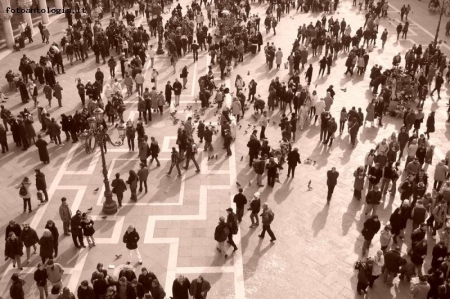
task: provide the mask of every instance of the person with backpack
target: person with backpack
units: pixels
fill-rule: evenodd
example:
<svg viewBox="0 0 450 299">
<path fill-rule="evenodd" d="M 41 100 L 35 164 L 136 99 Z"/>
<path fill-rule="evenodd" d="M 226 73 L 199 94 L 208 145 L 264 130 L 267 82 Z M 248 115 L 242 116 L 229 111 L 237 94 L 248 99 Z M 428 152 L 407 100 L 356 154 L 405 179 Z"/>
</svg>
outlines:
<svg viewBox="0 0 450 299">
<path fill-rule="evenodd" d="M 263 211 L 261 215 L 261 221 L 263 225 L 262 231 L 260 235 L 257 236 L 263 239 L 265 235 L 266 230 L 271 238 L 269 242 L 273 242 L 277 239 L 276 238 L 270 226 L 274 219 L 274 215 L 273 211 L 269 208 L 267 203 L 263 203 Z"/>
<path fill-rule="evenodd" d="M 250 208 L 247 210 L 251 210 L 250 219 L 252 223 L 250 227 L 248 228 L 252 228 L 256 226 L 259 226 L 259 221 L 258 214 L 260 211 L 261 205 L 260 198 L 260 194 L 261 193 L 257 192 L 253 195 L 253 198 L 250 204 Z"/>
<path fill-rule="evenodd" d="M 226 210 L 228 214 L 227 218 L 226 223 L 229 229 L 228 240 L 227 242 L 234 247 L 234 251 L 236 251 L 239 249 L 238 248 L 233 240 L 233 235 L 237 234 L 238 232 L 238 222 L 237 215 L 234 213 L 232 208 L 231 207 L 227 209 Z"/>
<path fill-rule="evenodd" d="M 197 169 L 196 172 L 197 173 L 201 172 L 200 171 L 199 165 L 195 159 L 195 156 L 198 152 L 198 148 L 196 144 L 194 143 L 192 138 L 189 138 L 188 141 L 186 152 L 186 164 L 184 168 L 186 170 L 188 169 L 190 160 L 192 160 Z"/>
<path fill-rule="evenodd" d="M 31 195 L 29 189 L 31 185 L 31 182 L 29 178 L 28 177 L 24 177 L 24 178 L 20 184 L 16 186 L 16 189 L 19 189 L 19 195 L 23 200 L 24 210 L 24 214 L 26 211 L 28 205 L 29 214 L 30 213 L 32 212 L 31 203 Z"/>
<path fill-rule="evenodd" d="M 223 216 L 219 217 L 219 222 L 215 229 L 214 238 L 218 243 L 217 247 L 216 248 L 219 253 L 224 253 L 225 258 L 229 257 L 228 256 L 225 249 L 224 244 L 230 234 L 230 230 Z"/>
<path fill-rule="evenodd" d="M 170 176 L 172 171 L 173 167 L 176 167 L 178 171 L 178 177 L 180 177 L 182 176 L 181 173 L 179 166 L 180 159 L 179 154 L 174 146 L 173 148 L 172 146 L 171 161 L 171 165 L 169 171 L 168 173 L 167 171 L 167 176 Z"/>
</svg>

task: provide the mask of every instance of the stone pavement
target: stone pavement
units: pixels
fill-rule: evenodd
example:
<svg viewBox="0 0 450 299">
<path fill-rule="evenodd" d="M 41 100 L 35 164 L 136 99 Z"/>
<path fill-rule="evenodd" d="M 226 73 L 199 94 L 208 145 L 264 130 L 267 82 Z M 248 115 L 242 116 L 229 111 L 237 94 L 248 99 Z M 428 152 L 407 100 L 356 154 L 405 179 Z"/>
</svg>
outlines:
<svg viewBox="0 0 450 299">
<path fill-rule="evenodd" d="M 232 149 L 233 157 L 226 158 L 218 134 L 213 140 L 218 158 L 207 162 L 207 154 L 200 152 L 197 158 L 202 172 L 196 175 L 193 165 L 180 179 L 164 175 L 169 166 L 170 148 L 175 145 L 177 127 L 169 120 L 167 108 L 163 116 L 153 114 L 153 121 L 146 127 L 147 135 L 156 137 L 161 146 L 161 167 L 150 166 L 149 192 L 138 196 L 137 203 L 129 202 L 126 194 L 124 207 L 114 216 L 101 219 L 103 186 L 98 152 L 86 156 L 80 145 L 67 142 L 61 146 L 50 145 L 51 165 L 41 166 L 35 150 L 24 152 L 15 149 L 0 157 L 0 188 L 3 204 L 0 208 L 0 222 L 2 235 L 9 219 L 15 219 L 20 223 L 27 221 L 41 234 L 47 219 L 53 219 L 62 231 L 58 213 L 61 197 L 67 197 L 72 210 L 93 208 L 91 214 L 95 222 L 97 246 L 91 249 L 75 250 L 70 238 L 61 237 L 59 262 L 67 269 L 64 284 L 74 290 L 81 280 L 89 278 L 98 261 L 110 267 L 109 274 L 116 274 L 127 260 L 127 253 L 121 238 L 129 224 L 135 225 L 141 237 L 139 247 L 146 267 L 155 273 L 169 294 L 174 276 L 183 272 L 190 280 L 202 273 L 213 285 L 209 298 L 345 298 L 355 298 L 356 278 L 353 266 L 361 251 L 362 240 L 360 233 L 364 219 L 360 216 L 365 204 L 352 200 L 353 172 L 363 162 L 365 154 L 380 141 L 401 127 L 401 119 L 384 118 L 384 126 L 379 128 L 363 127 L 356 148 L 352 150 L 347 132 L 337 138 L 331 148 L 324 148 L 318 141 L 318 127 L 308 124 L 303 131 L 298 131 L 295 146 L 299 148 L 302 161 L 308 158 L 317 161 L 316 165 L 299 165 L 295 179 L 287 181 L 285 170 L 280 176 L 281 183 L 272 189 L 268 187 L 256 188 L 254 172 L 248 166 L 245 127 L 256 124 L 250 114 L 246 114 Z M 225 215 L 237 190 L 235 181 L 246 187 L 244 193 L 249 200 L 255 191 L 259 191 L 263 202 L 267 202 L 276 215 L 272 227 L 277 238 L 275 244 L 258 238 L 259 229 L 249 229 L 250 221 L 246 213 L 236 238 L 239 249 L 226 260 L 215 252 L 214 229 L 220 215 Z M 340 54 L 331 71 L 332 75 L 317 79 L 318 58 L 309 58 L 315 69 L 311 86 L 322 98 L 328 85 L 335 85 L 336 96 L 331 111 L 336 119 L 342 107 L 366 107 L 371 98 L 368 75 L 344 77 L 345 54 Z M 184 56 L 177 65 L 178 71 L 175 76 L 166 56 L 156 58 L 156 67 L 160 73 L 158 83 L 161 89 L 167 80 L 173 82 L 185 64 L 189 69 L 189 83 L 182 95 L 178 117 L 187 117 L 190 112 L 184 110 L 187 105 L 199 109 L 194 99 L 198 91 L 197 79 L 205 73 L 209 64 L 209 56 L 202 52 L 197 63 L 193 63 L 192 55 Z M 412 23 L 408 40 L 395 41 L 396 11 L 392 6 L 389 20 L 383 20 L 380 26 L 388 28 L 390 35 L 384 51 L 377 48 L 370 55 L 368 70 L 376 63 L 389 67 L 394 53 L 403 53 L 414 43 L 429 44 L 429 23 Z M 233 90 L 236 75 L 240 74 L 247 84 L 253 77 L 258 83 L 257 91 L 266 99 L 268 85 L 275 76 L 287 82 L 287 69 L 268 71 L 263 53 L 254 56 L 248 53 L 243 61 L 224 82 Z M 22 204 L 15 187 L 25 175 L 32 177 L 34 168 L 44 168 L 51 200 L 46 206 L 37 207 L 33 197 L 34 212 L 22 215 Z M 57 77 L 64 89 L 63 107 L 50 109 L 51 114 L 71 113 L 81 105 L 75 89 L 75 79 L 92 80 L 97 66 L 92 57 L 85 63 L 66 67 L 66 74 Z M 285 62 L 295 37 L 297 27 L 315 20 L 320 15 L 298 14 L 291 10 L 291 18 L 284 16 L 277 28 L 277 35 L 263 33 L 264 43 L 273 42 L 283 50 Z M 424 110 L 436 109 L 436 131 L 429 140 L 438 147 L 434 158 L 435 162 L 446 154 L 449 137 L 445 121 L 446 109 L 445 100 L 427 99 Z M 106 158 L 109 178 L 119 171 L 126 180 L 128 170 L 138 168 L 138 155 L 123 147 L 109 149 Z M 389 291 L 381 282 L 376 282 L 369 298 L 410 298 L 409 285 L 402 283 Z M 364 16 L 351 7 L 351 1 L 344 1 L 335 15 L 340 20 L 344 17 L 354 31 L 362 25 Z M 335 166 L 341 174 L 330 205 L 326 205 L 326 171 Z M 279 115 L 278 111 L 271 114 L 271 124 L 266 131 L 272 147 L 276 147 L 280 138 L 279 123 Z M 32 281 L 33 266 L 40 260 L 37 256 L 20 274 L 27 282 L 27 298 L 38 298 Z M 0 266 L 0 295 L 7 297 L 10 275 L 15 272 L 10 263 Z M 383 225 L 400 202 L 397 198 L 388 198 L 378 211 Z M 127 99 L 126 119 L 137 120 L 137 100 L 135 94 Z M 4 69 L 17 69 L 19 57 L 26 52 L 11 53 L 2 62 Z M 52 40 L 59 41 L 65 20 L 59 19 L 51 26 Z M 36 44 L 26 50 L 27 55 L 36 59 L 46 51 L 46 46 Z M 5 105 L 15 112 L 22 108 L 18 94 L 13 94 Z M 211 108 L 201 119 L 217 121 Z M 256 5 L 251 9 L 263 16 L 266 5 Z M 146 71 L 146 86 L 151 88 L 150 73 Z M 370 254 L 379 248 L 377 236 Z M 99 65 L 105 74 L 109 74 L 107 66 Z M 307 185 L 310 180 L 314 189 L 308 191 Z M 141 267 L 131 260 L 139 273 Z M 113 141 L 117 135 L 111 126 Z M 417 6 L 418 16 L 423 8 Z M 430 167 L 428 173 L 432 175 L 434 168 Z M 114 254 L 123 254 L 117 260 Z M 189 3 L 181 1 L 183 7 Z"/>
</svg>

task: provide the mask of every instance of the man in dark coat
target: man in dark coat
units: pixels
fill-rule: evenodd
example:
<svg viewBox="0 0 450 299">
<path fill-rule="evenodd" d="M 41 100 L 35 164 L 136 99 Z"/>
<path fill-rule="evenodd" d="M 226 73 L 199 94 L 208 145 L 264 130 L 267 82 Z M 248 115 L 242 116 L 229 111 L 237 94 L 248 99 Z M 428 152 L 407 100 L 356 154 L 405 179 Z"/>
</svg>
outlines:
<svg viewBox="0 0 450 299">
<path fill-rule="evenodd" d="M 125 182 L 120 178 L 120 174 L 118 173 L 116 173 L 116 178 L 112 181 L 111 185 L 113 189 L 113 193 L 117 195 L 118 202 L 119 206 L 119 208 L 122 207 L 123 194 L 127 189 Z"/>
<path fill-rule="evenodd" d="M 71 218 L 71 226 L 72 238 L 74 243 L 77 248 L 87 248 L 84 244 L 83 237 L 83 233 L 81 227 L 81 211 L 78 210 L 75 215 Z"/>
<path fill-rule="evenodd" d="M 400 267 L 405 263 L 403 258 L 401 257 L 400 252 L 400 248 L 401 247 L 397 246 L 395 248 L 389 251 L 385 254 L 385 268 L 383 273 L 383 277 L 384 281 L 388 286 L 393 286 L 392 282 L 393 280 L 400 271 Z"/>
<path fill-rule="evenodd" d="M 165 87 L 165 97 L 166 101 L 169 105 L 169 107 L 171 103 L 172 91 L 173 89 L 171 84 L 170 81 L 168 81 Z"/>
<path fill-rule="evenodd" d="M 178 299 L 189 299 L 189 290 L 191 285 L 190 280 L 183 276 L 184 275 L 180 275 L 174 280 L 172 290 L 173 298 Z"/>
<path fill-rule="evenodd" d="M 241 223 L 244 212 L 244 207 L 246 203 L 247 205 L 247 199 L 243 193 L 243 188 L 239 188 L 239 193 L 235 195 L 233 201 L 236 205 L 236 213 L 238 222 Z"/>
<path fill-rule="evenodd" d="M 48 199 L 47 187 L 46 183 L 45 174 L 40 171 L 40 169 L 35 169 L 36 177 L 36 188 L 37 190 L 42 192 L 44 196 L 45 200 L 42 202 L 48 202 L 49 198 Z"/>
<path fill-rule="evenodd" d="M 292 173 L 292 178 L 294 178 L 295 173 L 295 169 L 297 165 L 297 164 L 301 164 L 300 155 L 298 152 L 298 148 L 294 148 L 288 155 L 287 157 L 288 165 L 288 172 L 287 176 L 289 179 L 291 171 Z"/>
<path fill-rule="evenodd" d="M 202 275 L 199 276 L 199 277 L 191 282 L 190 289 L 190 295 L 193 296 L 193 299 L 202 299 L 207 298 L 207 294 L 211 288 L 211 286 L 209 282 L 204 279 Z"/>
<path fill-rule="evenodd" d="M 29 145 L 27 135 L 27 131 L 25 123 L 20 119 L 18 119 L 18 125 L 19 123 L 18 129 L 19 135 L 22 142 L 23 148 L 22 150 L 25 151 L 29 148 Z"/>
<path fill-rule="evenodd" d="M 44 140 L 43 140 L 41 135 L 39 134 L 37 135 L 38 139 L 35 143 L 35 145 L 38 149 L 40 161 L 44 163 L 45 164 L 49 164 L 50 160 L 49 158 L 49 154 L 47 149 L 48 143 Z"/>
<path fill-rule="evenodd" d="M 337 183 L 337 179 L 339 176 L 339 172 L 337 172 L 335 167 L 331 167 L 333 168 L 327 172 L 327 183 L 328 189 L 327 202 L 329 203 L 335 187 Z"/>
<path fill-rule="evenodd" d="M 254 159 L 258 157 L 261 145 L 259 141 L 251 136 L 247 146 L 249 149 L 249 166 L 252 167 Z"/>
</svg>

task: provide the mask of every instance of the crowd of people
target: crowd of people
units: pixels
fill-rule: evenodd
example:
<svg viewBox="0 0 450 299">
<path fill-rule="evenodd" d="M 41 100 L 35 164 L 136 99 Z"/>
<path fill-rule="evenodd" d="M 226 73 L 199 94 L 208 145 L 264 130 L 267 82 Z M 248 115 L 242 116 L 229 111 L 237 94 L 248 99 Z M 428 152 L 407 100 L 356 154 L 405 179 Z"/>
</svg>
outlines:
<svg viewBox="0 0 450 299">
<path fill-rule="evenodd" d="M 0 142 L 3 154 L 9 151 L 7 133 L 10 129 L 16 146 L 25 150 L 34 144 L 43 163 L 50 164 L 49 143 L 61 144 L 61 130 L 66 134 L 66 141 L 78 142 L 81 133 L 90 130 L 89 119 L 97 108 L 103 109 L 106 117 L 101 125 L 105 131 L 116 122 L 126 124 L 125 136 L 130 151 L 138 150 L 140 170 L 130 170 L 126 182 L 118 172 L 111 184 L 120 208 L 125 194 L 129 189 L 131 201 L 136 201 L 138 192 L 147 192 L 148 167 L 156 160 L 156 168 L 161 166 L 158 157 L 161 150 L 158 141 L 145 132 L 152 117 L 163 117 L 166 104 L 176 125 L 176 110 L 189 73 L 185 66 L 180 73 L 181 81 L 167 82 L 163 92 L 158 86 L 158 72 L 155 66 L 156 46 L 160 52 L 163 42 L 176 74 L 179 58 L 192 52 L 194 61 L 198 61 L 198 51 L 208 51 L 211 63 L 206 74 L 200 78 L 198 99 L 202 108 L 183 121 L 177 131 L 176 147 L 172 148 L 168 176 L 177 167 L 178 178 L 182 176 L 180 163 L 187 171 L 192 160 L 198 174 L 201 170 L 195 158 L 202 141 L 209 160 L 217 158 L 212 143 L 222 138 L 227 157 L 232 156 L 231 145 L 245 113 L 252 108 L 256 125 L 243 129 L 248 134 L 248 165 L 254 170 L 257 186 L 262 187 L 265 175 L 268 187 L 274 187 L 287 163 L 287 177 L 294 180 L 296 167 L 302 162 L 298 148 L 293 145 L 297 140 L 296 131 L 320 126 L 320 146 L 331 148 L 337 135 L 349 134 L 351 146 L 356 148 L 359 131 L 368 123 L 381 126 L 386 115 L 403 118 L 403 126 L 369 152 L 354 173 L 354 200 L 365 200 L 362 257 L 354 266 L 358 271 L 357 293 L 364 294 L 382 274 L 384 283 L 391 286 L 396 276 L 411 282 L 411 291 L 415 298 L 446 298 L 450 292 L 449 266 L 450 262 L 450 226 L 447 222 L 447 207 L 450 200 L 450 151 L 434 168 L 432 187 L 427 172 L 433 160 L 435 147 L 429 140 L 435 129 L 435 111 L 424 112 L 424 102 L 436 92 L 439 96 L 445 81 L 443 75 L 448 66 L 447 58 L 436 44 L 412 46 L 403 57 L 394 55 L 390 70 L 375 64 L 370 70 L 370 86 L 373 96 L 367 107 L 343 107 L 337 116 L 330 112 L 336 96 L 335 86 L 310 88 L 314 72 L 312 57 L 319 56 L 319 76 L 329 75 L 339 52 L 345 54 L 346 75 L 364 77 L 378 37 L 383 50 L 389 34 L 407 36 L 409 7 L 401 10 L 402 22 L 393 33 L 386 29 L 378 36 L 380 19 L 387 16 L 387 1 L 365 1 L 365 22 L 355 33 L 344 18 L 326 14 L 337 10 L 339 1 L 269 1 L 264 19 L 265 35 L 276 34 L 276 28 L 283 14 L 289 14 L 291 6 L 299 12 L 325 12 L 315 23 L 301 25 L 287 57 L 272 41 L 263 48 L 268 69 L 284 67 L 289 70 L 289 79 L 284 83 L 278 76 L 269 83 L 267 100 L 257 92 L 258 81 L 247 82 L 238 74 L 234 83 L 234 92 L 224 85 L 216 86 L 215 69 L 220 70 L 220 80 L 230 75 L 248 51 L 257 56 L 263 45 L 259 14 L 252 14 L 250 2 L 216 1 L 212 3 L 193 2 L 184 13 L 180 3 L 171 11 L 164 25 L 163 15 L 165 2 L 148 4 L 143 2 L 115 3 L 111 6 L 112 18 L 104 30 L 101 22 L 103 5 L 96 5 L 95 13 L 75 16 L 76 24 L 68 18 L 69 26 L 61 42 L 52 41 L 46 56 L 41 56 L 38 63 L 24 54 L 19 65 L 20 75 L 10 70 L 6 75 L 11 93 L 18 88 L 23 104 L 33 100 L 36 111 L 25 109 L 15 116 L 2 104 L 1 109 Z M 73 291 L 62 285 L 63 267 L 57 263 L 59 231 L 54 222 L 49 220 L 41 237 L 26 223 L 19 225 L 12 220 L 6 230 L 5 255 L 17 269 L 23 270 L 22 255 L 26 247 L 26 265 L 40 244 L 39 254 L 42 260 L 33 275 L 41 298 L 74 298 Z M 138 249 L 139 233 L 131 225 L 122 237 L 130 256 L 119 277 L 114 277 L 99 263 L 90 281 L 84 279 L 76 291 L 78 298 L 163 298 L 167 295 L 154 273 L 142 267 L 138 278 L 130 264 L 134 254 L 140 266 L 144 263 Z M 239 192 L 234 198 L 235 208 L 227 208 L 227 215 L 220 218 L 214 233 L 218 252 L 226 258 L 230 255 L 226 242 L 236 251 L 238 247 L 234 241 L 248 203 L 252 229 L 262 224 L 261 239 L 268 232 L 272 245 L 276 238 L 270 226 L 275 214 L 266 202 L 262 204 L 259 191 L 248 201 L 238 181 Z M 92 83 L 75 80 L 82 107 L 72 115 L 62 114 L 60 118 L 47 112 L 54 96 L 61 108 L 63 89 L 55 77 L 65 74 L 63 55 L 70 64 L 89 59 L 89 51 L 110 68 L 110 81 L 98 68 Z M 74 247 L 85 248 L 84 236 L 90 247 L 95 247 L 95 224 L 88 211 L 72 213 L 63 197 L 59 211 L 65 235 L 72 236 Z M 173 283 L 173 298 L 205 298 L 212 285 L 201 276 L 191 282 L 180 274 Z M 388 191 L 392 200 L 398 192 L 403 204 L 396 208 L 382 229 L 377 210 L 385 201 Z M 139 122 L 125 121 L 123 97 L 137 94 Z M 24 205 L 24 212 L 32 213 L 30 179 L 26 177 L 16 187 Z M 36 168 L 37 199 L 44 205 L 49 201 L 44 173 Z M 339 183 L 339 173 L 334 167 L 327 172 L 327 204 L 331 203 L 334 189 Z M 24 299 L 23 280 L 14 272 L 10 289 L 11 299 Z M 271 122 L 280 128 L 281 142 L 272 147 L 265 133 Z M 200 114 L 216 106 L 219 119 L 215 125 L 201 120 Z M 401 256 L 408 219 L 413 224 L 407 256 Z M 424 274 L 423 265 L 430 245 L 433 245 L 431 267 Z M 145 87 L 145 63 L 150 63 L 152 88 Z M 381 248 L 372 256 L 371 242 L 379 232 Z M 141 15 L 146 18 L 149 32 L 134 22 Z M 40 86 L 48 102 L 47 108 L 38 99 Z M 281 116 L 278 125 L 270 118 L 276 108 Z M 42 126 L 37 134 L 34 126 L 34 115 Z M 42 27 L 42 42 L 49 42 L 49 36 Z M 120 63 L 122 81 L 114 72 Z M 316 163 L 307 157 L 302 163 Z M 304 71 L 304 83 L 299 75 Z M 0 94 L 3 103 L 8 99 Z M 150 42 L 154 36 L 158 44 Z M 428 229 L 432 237 L 426 239 Z"/>
</svg>

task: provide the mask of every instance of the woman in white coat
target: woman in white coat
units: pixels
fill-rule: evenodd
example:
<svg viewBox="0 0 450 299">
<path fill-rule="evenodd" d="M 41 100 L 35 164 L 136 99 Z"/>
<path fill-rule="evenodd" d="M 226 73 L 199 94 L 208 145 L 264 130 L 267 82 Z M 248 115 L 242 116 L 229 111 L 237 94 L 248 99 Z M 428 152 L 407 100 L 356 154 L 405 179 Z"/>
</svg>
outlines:
<svg viewBox="0 0 450 299">
<path fill-rule="evenodd" d="M 321 114 L 325 111 L 325 103 L 323 98 L 322 98 L 318 101 L 317 102 L 315 108 L 315 113 L 316 113 L 315 117 L 314 124 L 316 124 L 317 120 Z"/>
<path fill-rule="evenodd" d="M 310 97 L 311 105 L 310 103 L 309 116 L 311 118 L 316 115 L 316 105 L 318 101 L 317 91 L 316 93 L 315 89 L 312 93 L 312 95 Z"/>
<path fill-rule="evenodd" d="M 299 120 L 300 130 L 304 130 L 303 129 L 308 113 L 308 109 L 304 102 L 304 104 L 300 107 L 299 112 Z"/>
</svg>

